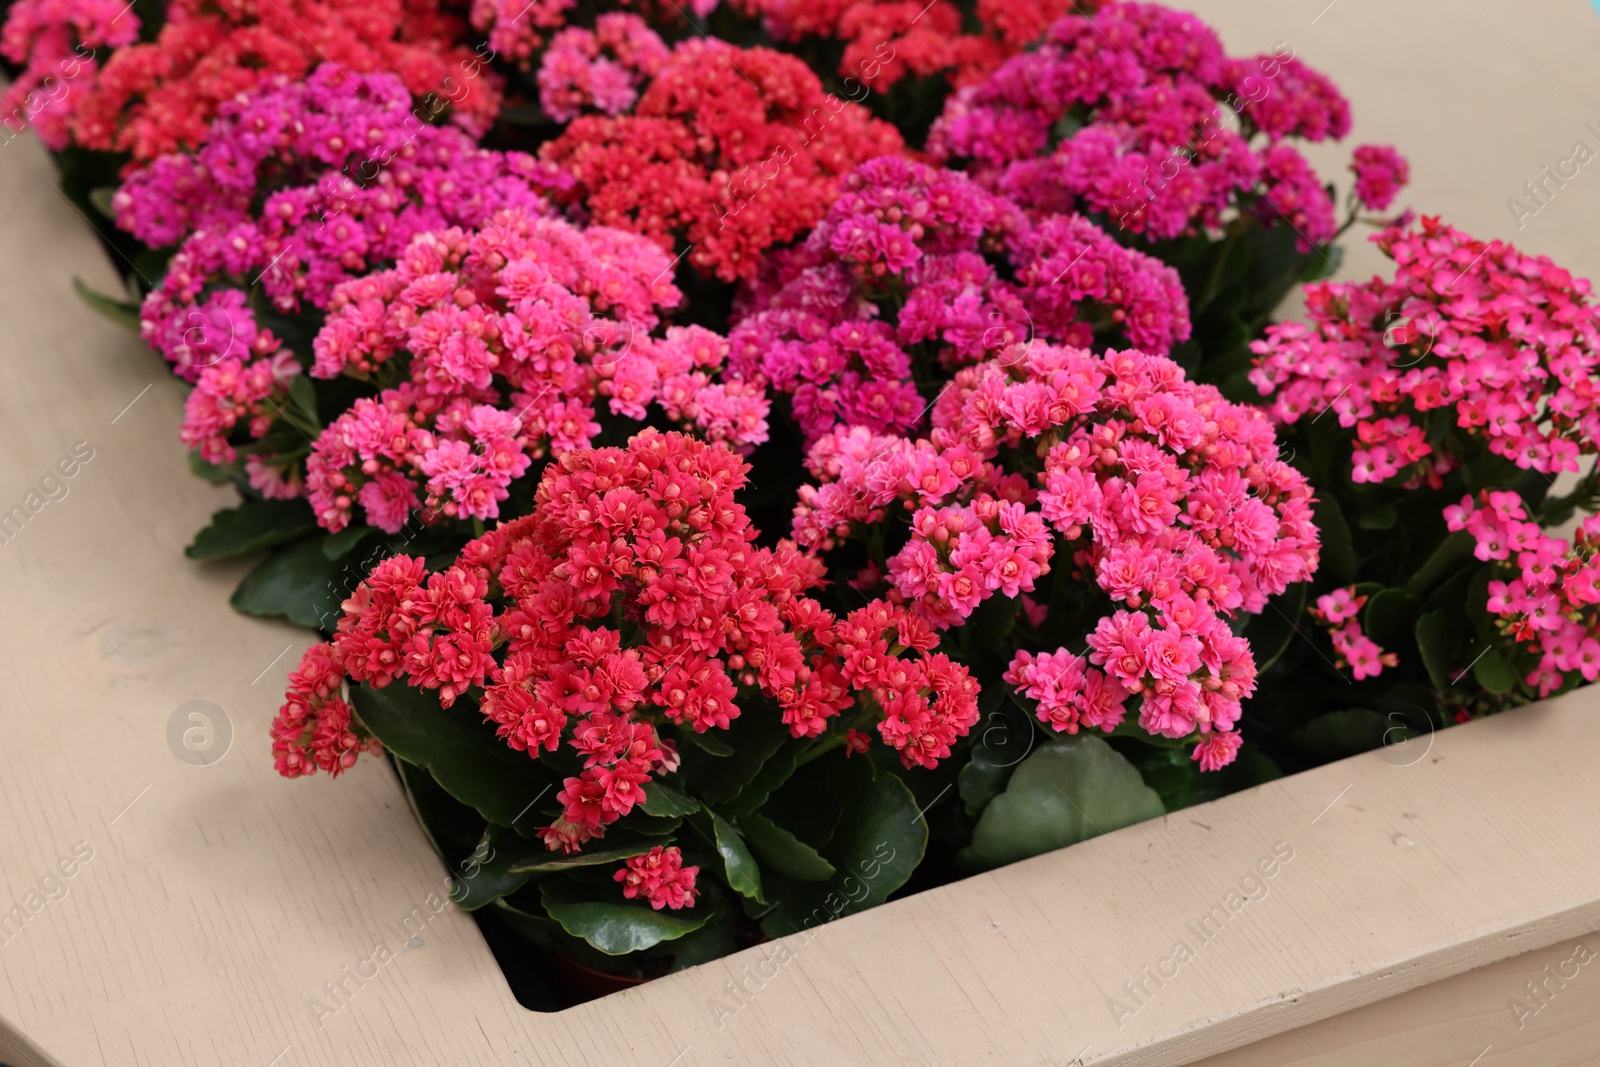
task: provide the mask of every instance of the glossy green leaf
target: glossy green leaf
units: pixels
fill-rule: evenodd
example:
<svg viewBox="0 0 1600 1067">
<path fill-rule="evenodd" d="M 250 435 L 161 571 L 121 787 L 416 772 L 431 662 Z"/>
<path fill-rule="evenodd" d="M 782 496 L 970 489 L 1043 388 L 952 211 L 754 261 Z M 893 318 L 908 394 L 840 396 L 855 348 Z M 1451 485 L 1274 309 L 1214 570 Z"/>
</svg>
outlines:
<svg viewBox="0 0 1600 1067">
<path fill-rule="evenodd" d="M 685 816 L 700 810 L 701 805 L 696 800 L 657 780 L 653 780 L 645 786 L 646 799 L 638 806 L 648 815 L 669 818 Z"/>
<path fill-rule="evenodd" d="M 766 890 L 776 902 L 761 924 L 770 937 L 781 937 L 878 905 L 909 879 L 927 849 L 928 829 L 911 792 L 895 774 L 884 773 L 867 783 L 868 766 L 857 758 L 853 772 L 862 783 L 845 797 L 845 810 L 836 833 L 821 854 L 836 870 L 825 882 L 805 882 L 774 875 Z"/>
<path fill-rule="evenodd" d="M 980 721 L 973 731 L 977 739 L 968 762 L 957 777 L 959 794 L 969 814 L 976 814 L 1003 790 L 1013 771 L 1032 750 L 1038 739 L 1033 717 L 1015 695 L 1015 691 L 1003 681 L 996 681 L 985 689 L 979 699 Z"/>
<path fill-rule="evenodd" d="M 1459 568 L 1474 559 L 1475 538 L 1465 529 L 1453 533 L 1441 542 L 1430 556 L 1407 581 L 1406 589 L 1418 596 L 1425 596 L 1437 585 Z"/>
<path fill-rule="evenodd" d="M 1505 694 L 1515 687 L 1519 679 L 1518 674 L 1498 648 L 1490 647 L 1478 657 L 1472 668 L 1474 677 L 1488 692 L 1497 695 Z"/>
<path fill-rule="evenodd" d="M 338 560 L 351 552 L 367 537 L 378 532 L 374 527 L 362 525 L 351 525 L 337 533 L 329 535 L 323 539 L 323 553 L 330 560 Z"/>
<path fill-rule="evenodd" d="M 341 604 L 347 594 L 347 585 L 339 567 L 324 556 L 319 539 L 311 538 L 278 550 L 264 560 L 243 579 L 231 598 L 232 606 L 241 613 L 259 616 L 282 616 L 299 625 L 315 629 L 330 628 L 339 616 Z"/>
<path fill-rule="evenodd" d="M 1054 740 L 1036 750 L 1017 769 L 1004 792 L 987 806 L 974 829 L 972 845 L 961 854 L 968 863 L 986 869 L 1047 852 L 1165 813 L 1160 797 L 1144 784 L 1136 768 L 1104 741 L 1087 733 Z"/>
<path fill-rule="evenodd" d="M 482 718 L 473 702 L 463 697 L 450 709 L 440 708 L 436 694 L 396 682 L 380 690 L 363 684 L 352 687 L 351 697 L 359 722 L 397 757 L 427 769 L 444 789 L 457 799 L 479 811 L 488 820 L 530 834 L 549 819 L 535 809 L 541 798 L 554 807 L 552 798 L 559 785 L 558 777 L 525 754 L 511 750 Z"/>
<path fill-rule="evenodd" d="M 1413 633 L 1421 602 L 1415 594 L 1404 588 L 1385 588 L 1371 595 L 1362 613 L 1361 620 L 1365 634 L 1386 650 L 1404 646 Z"/>
<path fill-rule="evenodd" d="M 1341 709 L 1324 713 L 1286 737 L 1286 744 L 1324 760 L 1340 759 L 1381 747 L 1389 740 L 1395 739 L 1384 716 L 1369 707 Z"/>
<path fill-rule="evenodd" d="M 701 914 L 687 914 L 666 909 L 656 911 L 647 905 L 592 902 L 588 903 L 558 903 L 547 885 L 544 900 L 545 912 L 569 934 L 581 938 L 596 949 L 609 955 L 620 955 L 641 951 L 686 935 L 704 926 L 713 914 L 709 908 Z"/>
<path fill-rule="evenodd" d="M 89 287 L 81 278 L 74 276 L 73 281 L 74 290 L 85 304 L 112 322 L 134 331 L 138 331 L 140 325 L 138 305 L 116 299 L 97 292 Z"/>
<path fill-rule="evenodd" d="M 727 882 L 734 891 L 759 903 L 766 903 L 763 893 L 760 867 L 736 828 L 716 813 L 708 809 L 707 813 L 712 826 L 715 847 L 722 861 Z"/>
<path fill-rule="evenodd" d="M 700 747 L 683 746 L 680 750 L 682 764 L 680 773 L 696 794 L 709 804 L 719 805 L 731 800 L 756 778 L 765 762 L 781 748 L 790 735 L 776 709 L 762 699 L 747 702 L 728 730 L 717 732 L 718 738 L 733 749 L 728 756 L 714 756 Z"/>
<path fill-rule="evenodd" d="M 835 873 L 835 868 L 813 848 L 801 841 L 791 833 L 759 814 L 751 813 L 740 817 L 739 825 L 752 852 L 767 866 L 785 876 L 803 881 L 824 881 Z"/>
<path fill-rule="evenodd" d="M 289 500 L 249 500 L 236 507 L 215 512 L 209 525 L 200 531 L 184 552 L 190 559 L 220 559 L 236 557 L 296 541 L 317 530 L 315 517 L 309 505 L 302 499 Z"/>
<path fill-rule="evenodd" d="M 1461 638 L 1455 617 L 1460 613 L 1441 608 L 1424 613 L 1417 621 L 1414 632 L 1420 656 L 1436 690 L 1442 693 L 1450 688 L 1453 683 L 1452 669 L 1461 644 Z"/>
</svg>

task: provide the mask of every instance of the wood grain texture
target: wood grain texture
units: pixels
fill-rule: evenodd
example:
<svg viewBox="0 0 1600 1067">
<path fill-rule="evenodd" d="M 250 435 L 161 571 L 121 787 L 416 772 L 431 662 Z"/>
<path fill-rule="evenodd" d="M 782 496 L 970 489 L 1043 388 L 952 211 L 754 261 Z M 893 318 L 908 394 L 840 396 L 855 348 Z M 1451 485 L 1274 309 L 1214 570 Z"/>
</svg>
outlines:
<svg viewBox="0 0 1600 1067">
<path fill-rule="evenodd" d="M 591 1064 L 718 1065 L 1185 1063 L 1372 1003 L 1474 969 L 1580 936 L 1600 920 L 1598 691 L 1439 734 L 1428 749 L 1373 753 L 830 924 L 775 962 L 769 945 L 557 1015 L 530 1014 L 516 1005 L 470 919 L 451 910 L 433 911 L 445 878 L 386 768 L 370 760 L 339 781 L 282 782 L 272 774 L 266 728 L 306 634 L 232 614 L 226 599 L 244 567 L 191 564 L 180 551 L 227 495 L 190 476 L 176 434 L 183 392 L 152 353 L 81 308 L 69 290 L 74 272 L 108 292 L 117 281 L 80 215 L 50 188 L 54 177 L 38 145 L 20 138 L 0 150 L 0 514 L 19 503 L 79 440 L 95 455 L 0 551 L 3 585 L 0 787 L 0 1054 L 19 1065 Z M 1578 112 L 1600 119 L 1599 22 L 1579 3 L 1525 10 L 1494 0 L 1438 6 L 1341 0 L 1313 25 L 1318 3 L 1194 3 L 1241 53 L 1287 39 L 1352 93 L 1361 123 L 1355 139 L 1401 141 L 1418 167 L 1415 200 L 1492 235 L 1506 196 L 1582 133 Z M 1598 274 L 1592 213 L 1600 177 L 1587 173 L 1516 237 L 1580 270 Z M 182 703 L 211 700 L 233 725 L 232 749 L 212 766 L 186 766 L 168 749 L 168 721 Z M 1277 846 L 1294 851 L 1257 890 L 1241 884 Z M 1564 87 L 1547 103 L 1515 49 Z M 382 944 L 396 957 L 364 978 L 352 977 Z M 1156 983 L 1179 940 L 1193 956 Z M 94 854 L 56 882 L 75 845 Z M 14 904 L 26 911 L 20 931 L 3 925 Z M 1194 925 L 1220 905 L 1206 937 Z M 1144 983 L 1136 1006 L 1123 983 Z"/>
</svg>

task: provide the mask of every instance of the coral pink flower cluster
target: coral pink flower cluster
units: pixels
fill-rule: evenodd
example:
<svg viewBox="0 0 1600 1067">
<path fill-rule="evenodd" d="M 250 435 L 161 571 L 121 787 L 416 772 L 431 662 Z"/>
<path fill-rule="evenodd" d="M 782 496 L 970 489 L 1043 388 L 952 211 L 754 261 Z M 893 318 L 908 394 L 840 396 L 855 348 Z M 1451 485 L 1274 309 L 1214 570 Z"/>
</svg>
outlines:
<svg viewBox="0 0 1600 1067">
<path fill-rule="evenodd" d="M 1176 739 L 1231 732 L 1256 673 L 1247 641 L 1232 635 L 1225 618 L 1262 609 L 1268 597 L 1311 575 L 1320 554 L 1308 483 L 1277 457 L 1272 427 L 1258 411 L 1226 402 L 1213 387 L 1191 384 L 1171 360 L 1134 351 L 1090 352 L 1035 343 L 1012 346 L 995 359 L 959 370 L 934 405 L 930 436 L 911 440 L 854 427 L 824 435 L 811 450 L 809 465 L 821 484 L 802 487 L 794 534 L 801 545 L 822 551 L 904 514 L 910 517 L 909 537 L 886 564 L 896 597 L 936 628 L 958 625 L 991 596 L 1022 597 L 1033 618 L 1068 609 L 1053 592 L 1043 605 L 1029 595 L 1053 564 L 1071 578 L 1092 581 L 1105 596 L 1105 611 L 1082 637 L 1086 653 L 1019 651 L 1006 679 L 1038 704 L 1038 716 L 1058 730 L 1076 731 L 1080 724 L 1109 731 L 1121 723 L 1129 696 L 1142 695 L 1139 724 L 1150 733 Z M 1231 760 L 1238 739 L 1207 737 L 1195 756 L 1207 770 Z"/>
<path fill-rule="evenodd" d="M 1013 343 L 1039 338 L 1082 346 L 1122 339 L 1161 354 L 1190 333 L 1186 296 L 1176 272 L 1148 256 L 1123 248 L 1104 232 L 1078 217 L 1048 216 L 1033 225 L 1011 202 L 987 192 L 963 175 L 892 156 L 866 162 L 843 180 L 841 195 L 802 246 L 779 256 L 753 287 L 744 314 L 730 335 L 733 373 L 791 395 L 793 412 L 809 442 L 838 426 L 858 426 L 885 433 L 906 432 L 919 423 L 927 408 L 913 381 L 991 357 Z"/>
<path fill-rule="evenodd" d="M 241 93 L 254 90 L 265 74 L 301 81 L 322 62 L 350 75 L 392 71 L 412 93 L 428 95 L 470 134 L 481 135 L 500 111 L 500 81 L 462 41 L 467 25 L 437 0 L 266 0 L 175 0 L 165 8 L 164 21 L 154 40 L 118 48 L 104 65 L 90 90 L 73 104 L 72 133 L 79 146 L 131 154 L 133 167 L 165 154 L 202 145 L 219 106 Z M 116 20 L 129 22 L 138 30 L 137 15 L 130 9 Z"/>
<path fill-rule="evenodd" d="M 542 59 L 538 75 L 541 109 L 556 122 L 565 123 L 590 110 L 614 116 L 635 106 L 639 86 L 659 73 L 670 57 L 670 50 L 638 15 L 613 12 L 598 16 L 593 30 L 573 26 L 556 33 Z"/>
<path fill-rule="evenodd" d="M 976 178 L 1031 210 L 1078 211 L 1105 216 L 1118 228 L 1156 242 L 1220 228 L 1238 213 L 1251 213 L 1267 225 L 1293 225 L 1302 249 L 1331 240 L 1337 228 L 1333 202 L 1312 168 L 1287 138 L 1315 141 L 1341 138 L 1349 131 L 1349 107 L 1329 80 L 1288 55 L 1272 54 L 1244 60 L 1227 58 L 1214 32 L 1196 17 L 1154 4 L 1117 2 L 1095 14 L 1069 13 L 1051 26 L 1041 47 L 1010 59 L 983 83 L 952 96 L 928 139 L 932 159 L 969 168 Z M 1377 158 L 1368 152 L 1359 155 L 1360 191 L 1376 209 L 1403 176 L 1403 161 L 1384 156 L 1387 172 L 1380 176 Z"/>
<path fill-rule="evenodd" d="M 165 155 L 131 177 L 112 198 L 119 225 L 154 248 L 181 243 L 160 286 L 148 294 L 141 312 L 141 334 L 191 382 L 205 366 L 225 357 L 243 358 L 255 346 L 259 329 L 243 295 L 257 284 L 278 311 L 325 306 L 335 286 L 395 257 L 417 233 L 454 225 L 481 225 L 496 210 L 518 206 L 541 212 L 546 204 L 539 191 L 559 180 L 529 155 L 481 150 L 460 130 L 429 125 L 412 114 L 412 97 L 399 78 L 389 74 L 351 75 L 324 64 L 303 81 L 275 78 L 224 105 L 205 145 L 197 153 Z"/>
<path fill-rule="evenodd" d="M 864 159 L 905 150 L 899 132 L 858 105 L 824 93 L 816 76 L 797 58 L 763 48 L 742 49 L 708 37 L 681 42 L 657 75 L 647 83 L 631 113 L 617 116 L 583 115 L 542 149 L 542 157 L 576 179 L 572 197 L 585 206 L 595 222 L 639 232 L 684 255 L 697 271 L 730 281 L 754 276 L 766 250 L 802 238 L 818 221 L 837 194 L 838 178 Z"/>
<path fill-rule="evenodd" d="M 1541 697 L 1600 677 L 1600 516 L 1587 516 L 1578 527 L 1571 542 L 1549 535 L 1529 515 L 1518 493 L 1486 490 L 1444 510 L 1451 531 L 1466 530 L 1474 537 L 1476 558 L 1492 563 L 1496 578 L 1489 582 L 1487 607 L 1501 633 L 1512 640 L 1508 650 L 1526 673 L 1522 681 Z"/>
<path fill-rule="evenodd" d="M 873 91 L 885 93 L 908 77 L 944 79 L 957 88 L 980 80 L 997 66 L 1038 39 L 1049 24 L 1070 10 L 1093 11 L 1102 5 L 1096 0 L 980 0 L 971 8 L 944 0 L 921 3 L 910 0 L 824 0 L 801 4 L 786 0 L 736 0 L 733 7 L 763 18 L 764 27 L 774 40 L 800 43 L 811 37 L 844 43 L 837 74 Z"/>
<path fill-rule="evenodd" d="M 1594 385 L 1600 366 L 1600 311 L 1591 301 L 1590 285 L 1543 257 L 1528 256 L 1502 241 L 1484 243 L 1430 218 L 1416 230 L 1390 228 L 1375 239 L 1396 264 L 1395 280 L 1317 285 L 1307 289 L 1308 322 L 1270 326 L 1266 339 L 1251 345 L 1258 357 L 1250 378 L 1270 400 L 1273 419 L 1288 424 L 1331 408 L 1342 426 L 1358 430 L 1351 477 L 1355 482 L 1442 485 L 1443 476 L 1472 456 L 1436 448 L 1448 429 L 1525 469 L 1547 474 L 1578 470 L 1580 454 L 1595 454 L 1600 440 L 1600 393 Z"/>
<path fill-rule="evenodd" d="M 574 22 L 571 11 L 577 0 L 472 0 L 470 18 L 474 28 L 487 33 L 490 48 L 525 70 L 531 69 L 536 56 L 547 48 L 553 50 L 561 47 L 559 30 Z M 616 6 L 633 8 L 659 25 L 676 25 L 688 30 L 686 12 L 703 19 L 718 8 L 718 0 L 685 0 L 681 5 L 674 0 L 624 0 Z M 608 15 L 600 15 L 596 23 L 604 20 Z"/>
<path fill-rule="evenodd" d="M 621 883 L 624 897 L 631 899 L 642 897 L 657 911 L 664 908 L 679 909 L 692 906 L 695 900 L 695 887 L 699 866 L 683 866 L 681 850 L 675 846 L 657 846 L 645 853 L 625 860 L 622 868 L 613 874 L 614 881 Z"/>
<path fill-rule="evenodd" d="M 9 8 L 0 37 L 0 56 L 23 68 L 0 94 L 0 121 L 14 132 L 30 127 L 47 147 L 60 152 L 71 143 L 71 120 L 75 102 L 92 89 L 100 67 L 95 53 L 127 46 L 137 39 L 141 22 L 123 0 L 16 0 Z"/>
<path fill-rule="evenodd" d="M 340 695 L 346 675 L 331 646 L 322 642 L 308 649 L 295 671 L 291 672 L 285 700 L 270 728 L 276 769 L 283 777 L 294 778 L 315 773 L 319 769 L 335 777 L 352 766 L 360 753 L 376 749 L 376 744 L 357 735 L 351 727 L 352 710 Z"/>
<path fill-rule="evenodd" d="M 1336 666 L 1349 666 L 1356 680 L 1376 677 L 1384 668 L 1397 666 L 1399 657 L 1394 653 L 1385 651 L 1363 632 L 1358 617 L 1368 598 L 1356 595 L 1353 587 L 1344 587 L 1318 597 L 1315 606 L 1307 610 L 1309 614 L 1328 629 L 1332 645 L 1338 657 Z"/>
<path fill-rule="evenodd" d="M 314 342 L 314 378 L 349 376 L 381 383 L 403 378 L 374 398 L 360 399 L 323 432 L 307 460 L 307 489 L 319 522 L 333 532 L 345 527 L 359 503 L 368 523 L 394 533 L 412 510 L 482 520 L 497 518 L 510 486 L 537 459 L 587 445 L 600 430 L 595 406 L 604 397 L 612 414 L 642 420 L 653 402 L 674 422 L 745 449 L 766 440 L 768 402 L 762 392 L 743 383 L 712 383 L 727 353 L 726 340 L 700 327 L 671 327 L 662 338 L 650 337 L 660 311 L 679 302 L 668 255 L 643 237 L 602 227 L 583 230 L 515 208 L 497 215 L 478 231 L 452 229 L 418 235 L 393 267 L 344 283 L 334 292 L 326 323 Z"/>
</svg>

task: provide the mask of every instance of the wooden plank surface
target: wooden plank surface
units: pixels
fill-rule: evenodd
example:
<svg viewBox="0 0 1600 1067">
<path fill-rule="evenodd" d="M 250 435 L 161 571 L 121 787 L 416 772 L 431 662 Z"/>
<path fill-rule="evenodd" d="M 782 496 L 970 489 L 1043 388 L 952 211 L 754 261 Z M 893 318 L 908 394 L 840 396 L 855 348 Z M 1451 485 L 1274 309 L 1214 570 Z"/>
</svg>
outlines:
<svg viewBox="0 0 1600 1067">
<path fill-rule="evenodd" d="M 1580 937 L 1416 989 L 1411 992 L 1293 1030 L 1197 1064 L 1193 1067 L 1357 1067 L 1361 1065 L 1401 1065 L 1415 1067 L 1591 1067 L 1600 1057 L 1600 937 L 1589 931 Z"/>
<path fill-rule="evenodd" d="M 1600 922 L 1600 742 L 1595 691 L 1438 735 L 1428 749 L 1374 753 L 837 922 L 808 941 L 757 949 L 554 1016 L 516 1006 L 470 919 L 443 908 L 444 876 L 383 765 L 371 760 L 340 781 L 280 782 L 271 771 L 266 729 L 304 634 L 232 614 L 225 600 L 243 567 L 192 565 L 180 550 L 226 495 L 189 475 L 175 434 L 182 392 L 151 353 L 79 307 L 69 289 L 74 272 L 106 291 L 117 283 L 82 218 L 49 186 L 54 177 L 38 145 L 21 138 L 0 149 L 0 509 L 39 507 L 0 549 L 5 609 L 0 619 L 0 815 L 0 1053 L 16 1064 L 614 1064 L 1180 1064 L 1578 935 Z M 1579 3 L 1525 10 L 1494 0 L 1384 6 L 1341 0 L 1312 25 L 1315 3 L 1197 4 L 1239 52 L 1287 38 L 1351 92 L 1365 139 L 1402 141 L 1419 169 L 1415 197 L 1490 235 L 1502 202 L 1600 111 L 1600 21 Z M 1598 274 L 1592 211 L 1600 178 L 1587 173 L 1516 237 L 1578 269 Z M 233 728 L 226 754 L 205 766 L 180 762 L 167 738 L 175 712 L 201 699 Z M 94 451 L 64 483 L 40 483 L 81 441 Z M 1564 86 L 1546 100 L 1517 51 Z M 1438 135 L 1418 150 L 1417 115 Z M 1302 36 L 1278 31 L 1292 8 Z"/>
</svg>

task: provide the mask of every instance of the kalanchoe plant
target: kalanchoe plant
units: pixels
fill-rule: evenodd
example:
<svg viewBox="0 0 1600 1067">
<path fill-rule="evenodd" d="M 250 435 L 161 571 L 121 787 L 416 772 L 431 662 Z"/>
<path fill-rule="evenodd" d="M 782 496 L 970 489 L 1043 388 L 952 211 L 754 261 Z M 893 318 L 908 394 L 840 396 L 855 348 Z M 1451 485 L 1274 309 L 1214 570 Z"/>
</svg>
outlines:
<svg viewBox="0 0 1600 1067">
<path fill-rule="evenodd" d="M 904 882 L 921 857 L 927 831 L 911 791 L 861 752 L 871 726 L 905 766 L 934 766 L 977 719 L 976 686 L 965 669 L 932 649 L 936 636 L 914 614 L 878 601 L 840 621 L 806 594 L 822 577 L 821 565 L 787 542 L 761 549 L 735 496 L 748 469 L 727 446 L 646 430 L 622 448 L 574 449 L 545 471 L 532 512 L 469 543 L 449 566 L 429 574 L 421 560 L 399 555 L 380 564 L 347 601 L 333 640 L 307 652 L 272 731 L 281 774 L 341 773 L 377 742 L 390 749 L 413 791 L 454 812 L 449 820 L 418 810 L 430 827 L 482 852 L 473 877 L 458 880 L 458 898 L 472 908 L 498 902 L 526 931 L 568 950 L 689 962 L 730 950 L 740 928 L 790 933 L 850 880 L 850 911 L 879 902 Z M 461 837 L 461 822 L 481 828 L 479 842 Z M 353 707 L 341 695 L 346 676 L 354 684 Z"/>
<path fill-rule="evenodd" d="M 1040 48 L 1007 61 L 989 78 L 954 95 L 928 137 L 931 158 L 961 168 L 1031 211 L 1082 211 L 1112 235 L 1165 260 L 1182 273 L 1196 327 L 1194 338 L 1175 357 L 1202 380 L 1223 384 L 1232 399 L 1245 399 L 1250 342 L 1297 280 L 1329 274 L 1338 262 L 1329 245 L 1363 206 L 1380 211 L 1409 176 L 1394 150 L 1365 146 L 1354 154 L 1358 178 L 1347 218 L 1341 227 L 1332 194 L 1292 142 L 1340 139 L 1350 130 L 1349 106 L 1328 78 L 1298 62 L 1287 47 L 1247 60 L 1227 56 L 1214 32 L 1193 15 L 1146 3 L 1116 3 L 1096 13 L 1069 14 L 1051 25 Z"/>
<path fill-rule="evenodd" d="M 1263 682 L 1251 711 L 1283 746 L 1324 754 L 1375 746 L 1389 730 L 1424 732 L 1449 717 L 1460 719 L 1565 691 L 1597 677 L 1600 661 L 1595 519 L 1585 518 L 1570 542 L 1553 531 L 1600 504 L 1600 486 L 1590 458 L 1600 450 L 1600 415 L 1594 403 L 1596 369 L 1600 364 L 1600 317 L 1586 281 L 1504 242 L 1482 242 L 1431 218 L 1417 229 L 1388 229 L 1375 239 L 1396 266 L 1394 280 L 1318 285 L 1307 290 L 1308 320 L 1270 327 L 1251 376 L 1299 464 L 1318 487 L 1317 521 L 1325 532 L 1326 552 L 1313 614 L 1330 631 L 1333 644 L 1298 642 Z"/>
<path fill-rule="evenodd" d="M 576 179 L 571 196 L 600 223 L 645 234 L 685 258 L 698 274 L 727 281 L 753 277 L 765 251 L 805 236 L 838 193 L 838 178 L 863 160 L 905 148 L 898 132 L 856 104 L 825 94 L 816 76 L 800 60 L 766 48 L 738 48 L 717 40 L 698 38 L 679 43 L 625 115 L 589 114 L 575 119 L 540 155 Z"/>
</svg>

